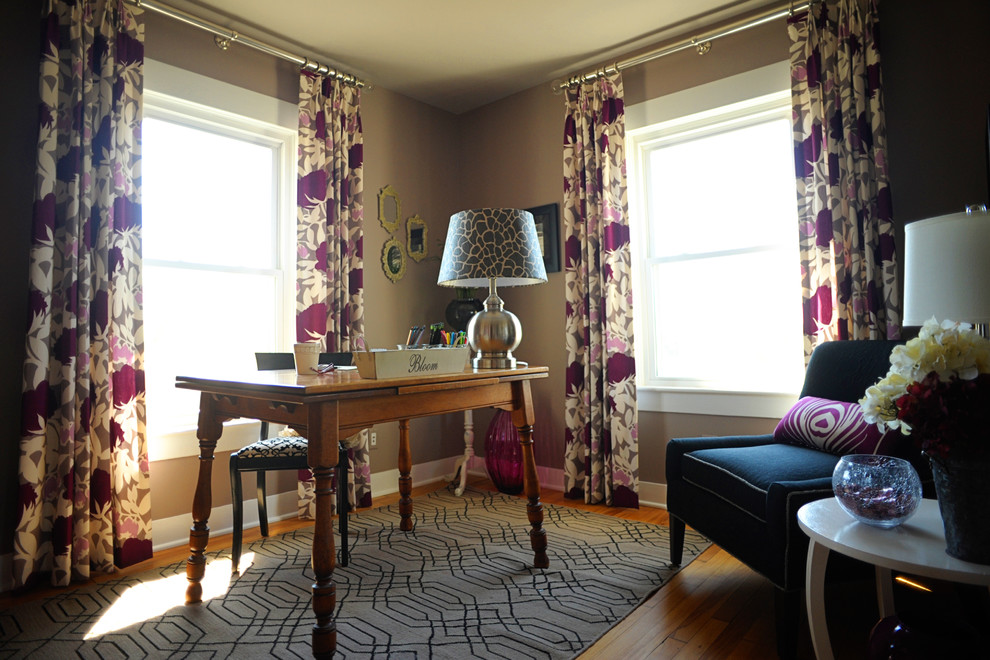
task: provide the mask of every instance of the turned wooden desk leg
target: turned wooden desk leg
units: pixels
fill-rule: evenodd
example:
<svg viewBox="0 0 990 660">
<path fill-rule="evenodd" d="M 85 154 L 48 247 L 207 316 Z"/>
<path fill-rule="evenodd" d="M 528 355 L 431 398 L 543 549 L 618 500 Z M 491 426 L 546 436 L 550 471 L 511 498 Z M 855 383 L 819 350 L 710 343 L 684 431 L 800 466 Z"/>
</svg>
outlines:
<svg viewBox="0 0 990 660">
<path fill-rule="evenodd" d="M 518 382 L 516 392 L 517 406 L 513 411 L 513 420 L 518 430 L 522 452 L 524 476 L 524 491 L 528 501 L 527 508 L 527 515 L 532 528 L 530 532 L 531 546 L 534 552 L 534 568 L 549 568 L 549 560 L 546 552 L 547 544 L 546 532 L 543 528 L 543 508 L 540 498 L 540 486 L 535 461 L 532 436 L 534 415 L 532 404 L 531 390 L 529 381 Z"/>
<path fill-rule="evenodd" d="M 333 581 L 336 553 L 332 523 L 332 506 L 335 498 L 334 469 L 339 460 L 338 441 L 338 422 L 335 404 L 309 406 L 307 434 L 310 439 L 308 445 L 308 461 L 314 475 L 315 489 L 315 515 L 312 563 L 315 579 L 312 586 L 313 596 L 313 610 L 317 620 L 312 630 L 312 651 L 315 658 L 331 658 L 336 650 L 336 628 L 333 616 L 336 605 L 336 593 Z M 313 438 L 322 438 L 322 443 L 315 442 Z"/>
<path fill-rule="evenodd" d="M 212 500 L 211 479 L 215 448 L 222 431 L 222 422 L 213 418 L 212 407 L 212 395 L 202 393 L 201 399 L 200 413 L 197 436 L 199 437 L 200 455 L 198 478 L 192 506 L 193 525 L 190 530 L 190 555 L 187 561 L 187 575 L 188 583 L 185 599 L 186 604 L 202 603 L 203 588 L 201 583 L 204 576 L 206 563 L 205 552 L 209 538 L 208 520 L 212 509 Z"/>
<path fill-rule="evenodd" d="M 333 615 L 336 605 L 336 591 L 332 576 L 335 565 L 335 552 L 332 528 L 331 503 L 335 495 L 333 487 L 333 468 L 314 468 L 316 508 L 312 561 L 316 581 L 312 584 L 313 598 L 313 609 L 317 619 L 312 632 L 312 646 L 314 658 L 331 658 L 336 648 L 336 628 Z"/>
<path fill-rule="evenodd" d="M 414 527 L 412 517 L 413 507 L 411 495 L 412 487 L 411 470 L 412 464 L 409 437 L 409 419 L 399 420 L 399 435 L 398 466 L 399 474 L 398 485 L 400 496 L 399 502 L 400 522 L 400 530 L 405 531 L 412 531 Z"/>
</svg>

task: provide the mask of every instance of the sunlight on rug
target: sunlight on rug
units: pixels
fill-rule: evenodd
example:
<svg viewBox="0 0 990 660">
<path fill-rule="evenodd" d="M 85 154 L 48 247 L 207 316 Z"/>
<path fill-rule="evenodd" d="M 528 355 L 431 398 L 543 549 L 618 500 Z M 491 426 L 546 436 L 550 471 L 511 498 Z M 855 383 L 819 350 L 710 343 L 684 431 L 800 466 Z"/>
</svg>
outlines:
<svg viewBox="0 0 990 660">
<path fill-rule="evenodd" d="M 494 493 L 470 490 L 462 497 L 453 496 L 452 487 L 415 498 L 413 532 L 400 531 L 398 504 L 350 516 L 352 551 L 349 566 L 335 569 L 338 654 L 340 658 L 542 658 L 564 660 L 576 657 L 683 568 L 669 565 L 669 528 L 560 506 L 543 505 L 551 568 L 533 569 L 525 500 Z M 46 657 L 199 657 L 226 658 L 311 657 L 312 526 L 251 543 L 238 575 L 230 576 L 229 548 L 209 553 L 203 604 L 185 606 L 185 561 L 137 575 L 80 587 L 0 613 L 0 647 L 4 658 Z M 710 543 L 688 530 L 683 565 L 697 557 Z"/>
<path fill-rule="evenodd" d="M 184 605 L 186 589 L 189 583 L 184 573 L 137 584 L 129 588 L 115 600 L 84 637 L 87 640 L 160 616 L 172 607 Z M 231 579 L 231 559 L 218 558 L 208 563 L 202 583 L 204 602 L 227 594 Z M 247 553 L 242 556 L 240 563 L 242 570 L 249 570 L 254 558 L 254 553 Z"/>
</svg>

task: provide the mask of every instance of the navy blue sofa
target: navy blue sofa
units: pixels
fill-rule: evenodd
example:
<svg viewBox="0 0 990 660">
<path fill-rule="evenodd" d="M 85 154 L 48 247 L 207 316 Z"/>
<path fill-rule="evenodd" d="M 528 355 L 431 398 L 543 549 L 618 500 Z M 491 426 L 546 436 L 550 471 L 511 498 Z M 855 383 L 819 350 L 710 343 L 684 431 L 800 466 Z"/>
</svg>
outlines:
<svg viewBox="0 0 990 660">
<path fill-rule="evenodd" d="M 742 562 L 767 578 L 777 587 L 775 601 L 778 654 L 784 658 L 795 656 L 808 541 L 797 524 L 796 512 L 803 504 L 832 495 L 831 476 L 839 456 L 825 452 L 775 441 L 772 435 L 671 439 L 666 450 L 667 504 L 670 516 L 672 564 L 680 565 L 686 523 Z M 801 395 L 850 402 L 859 401 L 867 388 L 888 372 L 890 352 L 900 341 L 837 341 L 819 344 L 809 361 Z M 913 458 L 910 442 L 903 442 L 897 454 Z M 924 465 L 918 460 L 912 460 L 925 480 Z"/>
</svg>

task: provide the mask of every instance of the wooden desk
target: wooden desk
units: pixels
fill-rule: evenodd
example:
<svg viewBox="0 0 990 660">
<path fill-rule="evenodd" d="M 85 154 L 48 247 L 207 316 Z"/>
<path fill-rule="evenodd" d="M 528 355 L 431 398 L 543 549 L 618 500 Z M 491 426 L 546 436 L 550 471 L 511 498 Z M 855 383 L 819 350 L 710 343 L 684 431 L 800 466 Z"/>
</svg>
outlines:
<svg viewBox="0 0 990 660">
<path fill-rule="evenodd" d="M 316 618 L 312 639 L 314 657 L 331 657 L 336 647 L 336 629 L 333 617 L 336 601 L 332 577 L 336 555 L 331 522 L 331 504 L 334 492 L 332 477 L 338 461 L 338 439 L 380 423 L 399 421 L 399 455 L 398 459 L 401 530 L 412 530 L 411 459 L 409 444 L 409 419 L 491 406 L 511 411 L 520 435 L 524 469 L 524 485 L 535 568 L 549 567 L 540 491 L 532 444 L 533 406 L 529 380 L 548 377 L 546 366 L 509 370 L 466 371 L 462 373 L 372 380 L 362 379 L 356 371 L 337 371 L 327 375 L 297 376 L 294 371 L 248 372 L 233 378 L 177 377 L 176 387 L 201 391 L 198 431 L 201 464 L 192 509 L 193 525 L 190 531 L 190 555 L 187 564 L 186 604 L 201 602 L 206 550 L 209 537 L 208 521 L 212 505 L 211 480 L 214 452 L 225 421 L 241 417 L 289 425 L 309 440 L 308 461 L 315 478 L 316 508 L 312 561 L 316 581 L 313 585 L 313 608 Z"/>
</svg>

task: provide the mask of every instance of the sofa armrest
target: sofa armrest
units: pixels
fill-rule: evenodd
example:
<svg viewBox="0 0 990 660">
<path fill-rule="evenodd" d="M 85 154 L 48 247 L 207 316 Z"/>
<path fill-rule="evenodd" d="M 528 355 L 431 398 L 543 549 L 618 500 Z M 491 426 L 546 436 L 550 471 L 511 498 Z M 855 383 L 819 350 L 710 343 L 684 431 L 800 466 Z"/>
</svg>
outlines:
<svg viewBox="0 0 990 660">
<path fill-rule="evenodd" d="M 799 481 L 784 481 L 771 484 L 767 493 L 768 520 L 775 519 L 769 512 L 773 511 L 778 513 L 790 510 L 795 518 L 798 509 L 806 503 L 832 496 L 832 480 L 831 476 Z"/>
<path fill-rule="evenodd" d="M 766 543 L 785 556 L 783 570 L 783 586 L 785 590 L 799 589 L 803 584 L 807 550 L 807 537 L 800 528 L 797 519 L 797 510 L 806 503 L 833 496 L 831 476 L 799 481 L 778 482 L 771 485 L 767 494 L 767 534 Z"/>
<path fill-rule="evenodd" d="M 679 479 L 681 472 L 681 458 L 684 454 L 698 450 L 707 449 L 743 447 L 765 445 L 773 442 L 773 437 L 770 433 L 765 435 L 737 436 L 680 438 L 673 438 L 668 442 L 666 450 L 666 480 L 669 485 L 673 479 Z"/>
</svg>

